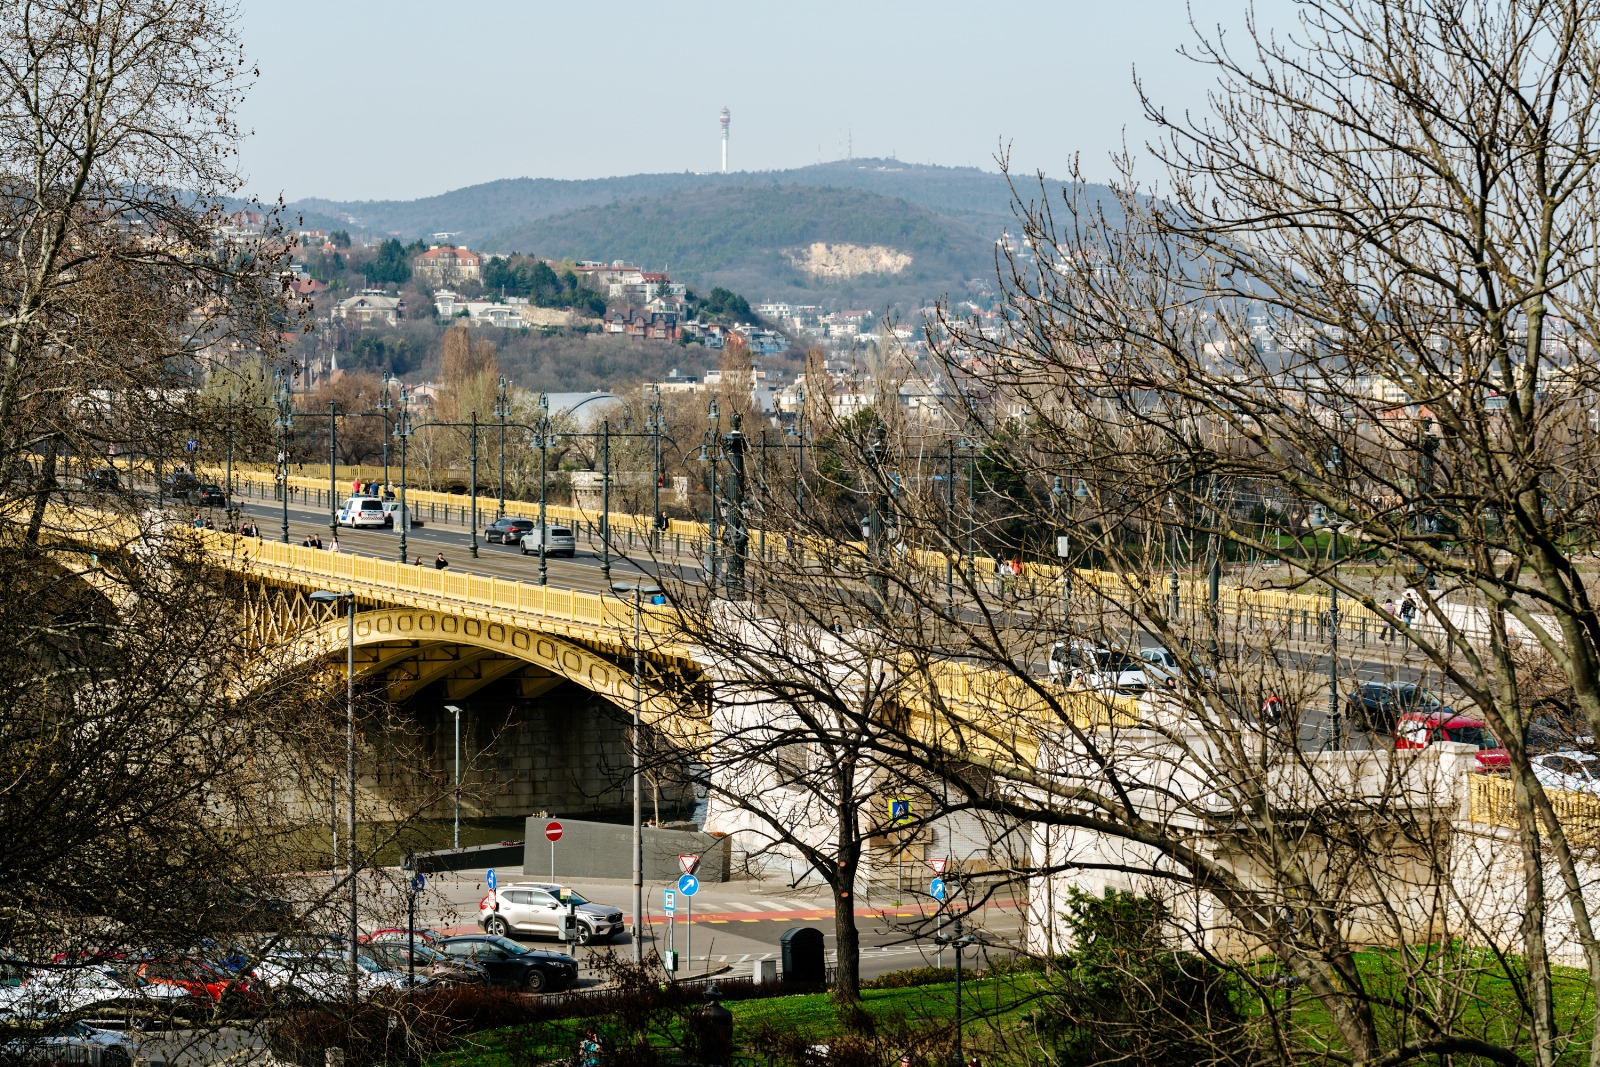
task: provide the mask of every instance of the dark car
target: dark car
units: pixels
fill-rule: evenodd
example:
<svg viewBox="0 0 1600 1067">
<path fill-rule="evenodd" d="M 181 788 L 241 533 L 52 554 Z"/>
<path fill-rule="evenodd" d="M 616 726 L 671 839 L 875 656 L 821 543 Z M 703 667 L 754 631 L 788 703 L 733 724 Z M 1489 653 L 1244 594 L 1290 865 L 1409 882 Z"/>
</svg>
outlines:
<svg viewBox="0 0 1600 1067">
<path fill-rule="evenodd" d="M 1365 683 L 1347 698 L 1347 707 L 1353 724 L 1376 733 L 1392 733 L 1401 715 L 1414 713 L 1439 714 L 1448 717 L 1455 713 L 1437 695 L 1423 687 L 1412 684 L 1388 683 Z"/>
<path fill-rule="evenodd" d="M 570 955 L 545 951 L 527 949 L 508 938 L 484 935 L 467 935 L 446 938 L 438 946 L 448 957 L 475 963 L 483 967 L 491 985 L 515 987 L 533 992 L 559 991 L 571 988 L 577 982 L 577 961 Z"/>
<path fill-rule="evenodd" d="M 227 503 L 227 494 L 220 486 L 213 484 L 194 485 L 188 492 L 186 497 L 191 504 L 198 507 L 225 507 Z"/>
<path fill-rule="evenodd" d="M 487 526 L 484 532 L 484 538 L 488 543 L 511 544 L 519 544 L 523 535 L 536 527 L 536 521 L 525 518 L 502 518 Z"/>
<path fill-rule="evenodd" d="M 94 470 L 85 475 L 82 480 L 83 487 L 90 490 L 113 491 L 120 489 L 122 483 L 116 470 L 110 467 L 102 467 Z"/>
<path fill-rule="evenodd" d="M 167 475 L 162 481 L 162 487 L 165 494 L 169 496 L 186 498 L 190 492 L 198 488 L 200 484 L 198 480 L 193 474 L 186 471 L 178 471 Z"/>
</svg>

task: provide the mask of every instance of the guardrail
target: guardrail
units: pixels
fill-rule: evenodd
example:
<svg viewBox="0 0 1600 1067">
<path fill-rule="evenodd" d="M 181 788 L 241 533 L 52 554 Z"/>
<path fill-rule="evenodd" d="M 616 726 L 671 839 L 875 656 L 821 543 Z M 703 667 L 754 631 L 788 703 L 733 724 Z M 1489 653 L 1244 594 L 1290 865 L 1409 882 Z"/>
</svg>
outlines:
<svg viewBox="0 0 1600 1067">
<path fill-rule="evenodd" d="M 1472 822 L 1515 829 L 1519 824 L 1513 784 L 1508 778 L 1485 774 L 1471 774 L 1469 780 L 1469 817 Z M 1575 843 L 1592 844 L 1600 841 L 1600 796 L 1588 793 L 1546 789 L 1546 795 L 1556 816 L 1569 839 Z"/>
</svg>

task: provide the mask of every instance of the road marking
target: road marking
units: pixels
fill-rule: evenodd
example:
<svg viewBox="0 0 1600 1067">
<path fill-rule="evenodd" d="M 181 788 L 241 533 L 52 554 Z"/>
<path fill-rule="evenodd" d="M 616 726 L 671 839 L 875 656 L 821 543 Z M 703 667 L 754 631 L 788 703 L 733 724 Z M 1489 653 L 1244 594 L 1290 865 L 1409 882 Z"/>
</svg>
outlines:
<svg viewBox="0 0 1600 1067">
<path fill-rule="evenodd" d="M 740 902 L 728 902 L 724 907 L 736 910 L 751 912 L 762 912 L 772 910 Z"/>
</svg>

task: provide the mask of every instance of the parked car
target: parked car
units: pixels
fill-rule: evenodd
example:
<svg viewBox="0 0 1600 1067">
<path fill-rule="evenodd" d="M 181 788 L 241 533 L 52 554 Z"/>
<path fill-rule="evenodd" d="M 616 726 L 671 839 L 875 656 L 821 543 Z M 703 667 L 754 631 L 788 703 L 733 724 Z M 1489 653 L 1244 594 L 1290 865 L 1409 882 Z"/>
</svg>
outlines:
<svg viewBox="0 0 1600 1067">
<path fill-rule="evenodd" d="M 303 1000 L 337 1001 L 348 996 L 348 957 L 341 952 L 301 952 L 292 950 L 275 953 L 258 962 L 254 972 L 273 998 L 290 1001 Z M 357 952 L 357 995 L 367 998 L 390 990 L 403 990 L 411 984 L 407 971 L 394 969 L 368 952 Z M 415 987 L 427 986 L 430 981 L 425 974 L 417 973 Z"/>
<path fill-rule="evenodd" d="M 52 1064 L 82 1064 L 100 1067 L 129 1067 L 140 1054 L 141 1036 L 139 1032 L 125 1028 L 115 1029 L 96 1025 L 92 1022 L 74 1020 L 53 1025 L 36 1034 L 16 1038 L 0 1047 L 0 1060 Z"/>
<path fill-rule="evenodd" d="M 110 467 L 102 467 L 91 471 L 83 476 L 82 485 L 84 489 L 99 491 L 114 491 L 121 488 L 121 481 L 117 471 Z"/>
<path fill-rule="evenodd" d="M 128 972 L 153 986 L 163 986 L 182 991 L 200 1006 L 227 1006 L 241 1009 L 257 1006 L 261 999 L 254 982 L 244 974 L 191 959 L 152 959 L 135 962 Z"/>
<path fill-rule="evenodd" d="M 227 494 L 219 485 L 208 483 L 196 485 L 187 491 L 186 498 L 191 505 L 198 507 L 226 507 L 228 503 Z"/>
<path fill-rule="evenodd" d="M 510 545 L 519 543 L 524 534 L 537 528 L 537 523 L 532 519 L 507 517 L 496 520 L 484 529 L 484 538 L 486 542 Z"/>
<path fill-rule="evenodd" d="M 153 984 L 124 969 L 109 963 L 90 963 L 30 969 L 0 987 L 0 1014 L 40 1017 L 92 1009 L 132 1008 L 151 1015 L 189 1000 L 188 991 L 169 986 Z"/>
<path fill-rule="evenodd" d="M 1594 746 L 1593 731 L 1585 720 L 1565 707 L 1553 704 L 1536 705 L 1530 712 L 1533 716 L 1528 723 L 1525 733 L 1525 744 L 1530 753 L 1554 753 L 1571 749 L 1592 750 Z"/>
<path fill-rule="evenodd" d="M 484 935 L 465 935 L 444 939 L 442 950 L 452 958 L 473 961 L 483 966 L 492 985 L 521 988 L 532 992 L 559 991 L 573 987 L 577 980 L 577 961 L 572 956 L 560 953 L 528 949 L 505 937 Z"/>
<path fill-rule="evenodd" d="M 1594 794 L 1600 793 L 1600 757 L 1592 753 L 1573 750 L 1565 750 L 1532 757 L 1531 764 L 1533 773 L 1537 780 L 1547 787 L 1553 789 Z"/>
<path fill-rule="evenodd" d="M 403 520 L 405 529 L 419 528 L 424 525 L 423 521 L 416 516 L 415 510 L 408 505 L 404 509 L 398 501 L 385 500 L 382 505 L 387 519 L 386 526 L 392 528 Z"/>
<path fill-rule="evenodd" d="M 1394 733 L 1399 717 L 1409 714 L 1433 714 L 1448 717 L 1454 715 L 1454 709 L 1446 705 L 1438 695 L 1418 685 L 1395 683 L 1364 683 L 1347 697 L 1346 704 L 1351 721 L 1374 733 Z"/>
<path fill-rule="evenodd" d="M 1509 764 L 1509 753 L 1482 721 L 1459 715 L 1446 708 L 1443 712 L 1409 712 L 1400 715 L 1395 728 L 1395 746 L 1397 750 L 1420 749 L 1432 743 L 1446 741 L 1471 744 L 1477 747 L 1476 759 L 1479 771 L 1503 768 Z"/>
<path fill-rule="evenodd" d="M 425 979 L 427 984 L 437 985 L 488 984 L 488 974 L 483 966 L 469 959 L 452 958 L 441 950 L 420 941 L 412 945 L 404 941 L 382 941 L 364 945 L 360 952 L 371 956 L 391 971 L 409 974 L 414 973 L 419 980 Z"/>
<path fill-rule="evenodd" d="M 411 929 L 396 927 L 378 929 L 360 938 L 365 943 L 378 943 L 393 942 L 403 944 L 414 941 L 419 944 L 424 944 L 436 947 L 446 936 L 432 929 Z"/>
<path fill-rule="evenodd" d="M 571 528 L 560 526 L 547 526 L 543 532 L 547 532 L 548 538 L 545 542 L 545 556 L 559 556 L 576 557 L 576 540 Z M 542 530 L 536 525 L 523 535 L 519 541 L 521 553 L 525 555 L 539 552 L 542 536 Z"/>
<path fill-rule="evenodd" d="M 561 916 L 567 912 L 570 899 L 577 923 L 577 942 L 584 945 L 613 938 L 623 930 L 623 913 L 619 909 L 589 902 L 573 891 L 551 883 L 518 882 L 501 887 L 485 896 L 480 902 L 478 924 L 488 934 L 500 936 L 522 933 L 555 936 L 559 935 Z"/>
<path fill-rule="evenodd" d="M 393 517 L 384 507 L 382 501 L 375 497 L 349 497 L 338 511 L 336 519 L 338 525 L 355 528 L 366 527 L 386 528 L 393 526 Z"/>
</svg>

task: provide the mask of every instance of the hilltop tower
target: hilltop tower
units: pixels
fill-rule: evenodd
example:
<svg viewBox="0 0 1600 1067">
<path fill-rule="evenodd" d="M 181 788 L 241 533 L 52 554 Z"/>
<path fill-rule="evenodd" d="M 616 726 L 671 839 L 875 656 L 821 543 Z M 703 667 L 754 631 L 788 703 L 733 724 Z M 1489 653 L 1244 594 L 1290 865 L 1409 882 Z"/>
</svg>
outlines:
<svg viewBox="0 0 1600 1067">
<path fill-rule="evenodd" d="M 728 170 L 728 140 L 730 120 L 730 112 L 728 107 L 724 106 L 721 110 L 720 115 L 721 141 L 721 173 L 726 174 Z"/>
</svg>

